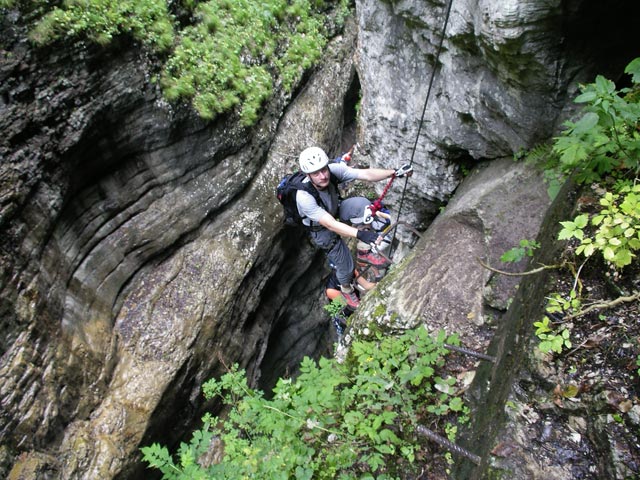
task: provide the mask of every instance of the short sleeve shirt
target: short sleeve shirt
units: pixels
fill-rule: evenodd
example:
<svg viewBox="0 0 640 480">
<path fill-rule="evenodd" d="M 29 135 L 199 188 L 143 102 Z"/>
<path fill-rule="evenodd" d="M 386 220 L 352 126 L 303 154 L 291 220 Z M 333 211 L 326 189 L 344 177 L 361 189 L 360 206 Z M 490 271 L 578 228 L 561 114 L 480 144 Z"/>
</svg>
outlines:
<svg viewBox="0 0 640 480">
<path fill-rule="evenodd" d="M 298 211 L 303 219 L 303 223 L 310 225 L 309 220 L 318 223 L 321 218 L 328 213 L 335 217 L 338 210 L 338 192 L 331 182 L 328 188 L 319 192 L 321 200 L 327 208 L 323 208 L 309 192 L 302 190 L 298 190 L 296 194 L 296 200 Z M 349 167 L 343 163 L 333 163 L 328 165 L 330 171 L 338 178 L 338 183 L 342 183 L 354 180 L 359 179 L 359 170 Z M 308 177 L 304 182 L 309 182 Z"/>
</svg>

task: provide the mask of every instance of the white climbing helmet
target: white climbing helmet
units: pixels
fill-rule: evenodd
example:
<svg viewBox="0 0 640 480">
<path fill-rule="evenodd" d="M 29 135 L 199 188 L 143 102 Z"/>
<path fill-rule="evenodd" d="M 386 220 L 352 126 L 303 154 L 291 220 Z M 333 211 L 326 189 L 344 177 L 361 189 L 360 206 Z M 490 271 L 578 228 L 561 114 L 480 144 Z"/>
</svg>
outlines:
<svg viewBox="0 0 640 480">
<path fill-rule="evenodd" d="M 300 170 L 306 174 L 314 173 L 322 169 L 328 165 L 329 159 L 326 153 L 320 147 L 309 147 L 302 151 L 299 157 Z"/>
</svg>

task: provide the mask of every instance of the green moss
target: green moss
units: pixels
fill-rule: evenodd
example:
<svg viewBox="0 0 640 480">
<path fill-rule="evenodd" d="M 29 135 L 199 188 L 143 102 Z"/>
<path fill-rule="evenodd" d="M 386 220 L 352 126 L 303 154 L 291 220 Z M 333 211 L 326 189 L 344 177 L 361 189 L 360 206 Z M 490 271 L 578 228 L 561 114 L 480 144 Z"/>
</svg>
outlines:
<svg viewBox="0 0 640 480">
<path fill-rule="evenodd" d="M 116 36 L 129 35 L 157 53 L 168 54 L 160 80 L 164 95 L 169 101 L 182 100 L 190 101 L 201 117 L 210 120 L 223 113 L 236 111 L 243 125 L 252 125 L 258 120 L 262 106 L 273 95 L 276 84 L 287 93 L 299 82 L 303 74 L 319 60 L 335 25 L 343 24 L 349 12 L 350 0 L 267 0 L 237 0 L 231 1 L 215 0 L 199 3 L 189 0 L 176 7 L 182 14 L 189 13 L 194 21 L 182 29 L 170 11 L 166 0 L 123 0 L 116 2 L 105 0 L 68 0 L 58 7 L 50 8 L 29 35 L 36 45 L 44 45 L 57 40 L 85 38 L 106 47 Z M 1 5 L 12 6 L 13 0 L 0 0 Z"/>
<path fill-rule="evenodd" d="M 488 467 L 485 473 L 483 478 L 487 480 L 501 480 L 510 479 L 514 478 L 514 473 L 508 470 L 505 470 L 492 467 Z"/>
<path fill-rule="evenodd" d="M 58 39 L 83 37 L 100 44 L 107 44 L 117 35 L 128 34 L 157 51 L 166 51 L 171 47 L 174 39 L 173 18 L 167 8 L 167 3 L 163 0 L 147 0 L 143 2 L 133 0 L 114 2 L 102 0 L 85 1 L 69 0 L 61 7 L 55 7 L 44 16 L 31 33 L 30 38 L 37 44 L 42 45 Z"/>
<path fill-rule="evenodd" d="M 383 317 L 386 313 L 386 305 L 384 304 L 378 304 L 375 308 L 372 314 L 372 318 L 374 319 L 378 319 Z"/>
</svg>

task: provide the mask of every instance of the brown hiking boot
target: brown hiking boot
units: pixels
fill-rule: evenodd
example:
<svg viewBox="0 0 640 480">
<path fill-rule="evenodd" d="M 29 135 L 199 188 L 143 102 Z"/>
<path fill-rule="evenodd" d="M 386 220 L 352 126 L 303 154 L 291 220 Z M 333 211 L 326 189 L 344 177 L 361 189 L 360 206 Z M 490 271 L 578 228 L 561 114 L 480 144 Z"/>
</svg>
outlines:
<svg viewBox="0 0 640 480">
<path fill-rule="evenodd" d="M 359 299 L 354 289 L 352 287 L 350 292 L 346 292 L 345 290 L 341 289 L 341 292 L 342 296 L 345 300 L 348 307 L 352 309 L 356 309 L 359 305 Z"/>
</svg>

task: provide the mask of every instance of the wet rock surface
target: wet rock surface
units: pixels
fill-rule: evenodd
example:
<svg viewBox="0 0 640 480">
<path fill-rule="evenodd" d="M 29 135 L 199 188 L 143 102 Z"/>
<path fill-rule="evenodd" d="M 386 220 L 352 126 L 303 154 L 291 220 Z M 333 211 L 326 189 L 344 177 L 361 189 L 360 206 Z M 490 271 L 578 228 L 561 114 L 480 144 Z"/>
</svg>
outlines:
<svg viewBox="0 0 640 480">
<path fill-rule="evenodd" d="M 270 361 L 282 368 L 306 354 L 316 356 L 325 351 L 327 319 L 318 307 L 321 276 L 305 273 L 317 256 L 298 236 L 285 235 L 273 190 L 291 158 L 312 138 L 339 144 L 345 96 L 353 75 L 352 58 L 355 33 L 339 37 L 328 47 L 325 66 L 314 76 L 315 82 L 331 88 L 320 103 L 310 91 L 296 96 L 315 125 L 305 125 L 297 138 L 294 129 L 278 129 L 285 106 L 297 101 L 277 94 L 252 129 L 240 129 L 235 118 L 225 117 L 207 125 L 185 106 L 166 104 L 149 80 L 153 66 L 127 42 L 102 49 L 79 44 L 74 49 L 31 50 L 17 28 L 2 38 L 4 47 L 14 49 L 3 64 L 1 127 L 7 134 L 2 142 L 2 234 L 1 251 L 3 354 L 0 370 L 2 473 L 37 478 L 44 472 L 56 478 L 139 478 L 143 474 L 138 447 L 155 440 L 170 443 L 183 436 L 200 416 L 202 406 L 201 383 L 237 362 L 256 383 L 261 376 L 261 363 L 270 342 L 276 350 L 281 339 L 270 336 L 274 325 L 301 316 L 301 328 L 319 334 L 288 346 L 284 360 L 273 354 Z M 308 289 L 290 295 L 303 274 Z M 273 142 L 280 148 L 268 153 Z"/>
</svg>

